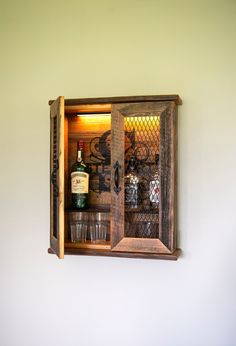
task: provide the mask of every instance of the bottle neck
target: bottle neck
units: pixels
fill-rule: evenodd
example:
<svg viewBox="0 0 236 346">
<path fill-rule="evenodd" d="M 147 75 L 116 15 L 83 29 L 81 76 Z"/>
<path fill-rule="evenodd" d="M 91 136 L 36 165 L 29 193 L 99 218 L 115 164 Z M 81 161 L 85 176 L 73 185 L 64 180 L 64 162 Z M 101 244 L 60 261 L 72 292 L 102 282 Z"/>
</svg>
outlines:
<svg viewBox="0 0 236 346">
<path fill-rule="evenodd" d="M 136 169 L 136 162 L 134 157 L 131 157 L 129 164 L 129 171 L 132 173 L 134 173 Z"/>
<path fill-rule="evenodd" d="M 77 152 L 77 161 L 80 162 L 82 161 L 82 151 L 80 148 Z"/>
</svg>

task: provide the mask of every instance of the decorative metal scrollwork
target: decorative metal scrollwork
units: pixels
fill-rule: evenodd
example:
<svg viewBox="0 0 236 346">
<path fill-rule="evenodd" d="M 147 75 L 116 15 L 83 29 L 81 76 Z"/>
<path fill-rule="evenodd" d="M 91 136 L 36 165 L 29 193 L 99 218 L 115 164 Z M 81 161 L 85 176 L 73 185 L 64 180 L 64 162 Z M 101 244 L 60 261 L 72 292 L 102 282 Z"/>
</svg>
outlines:
<svg viewBox="0 0 236 346">
<path fill-rule="evenodd" d="M 116 192 L 117 196 L 121 190 L 120 183 L 120 172 L 121 166 L 117 160 L 116 162 L 113 166 L 114 170 L 114 191 Z"/>
</svg>

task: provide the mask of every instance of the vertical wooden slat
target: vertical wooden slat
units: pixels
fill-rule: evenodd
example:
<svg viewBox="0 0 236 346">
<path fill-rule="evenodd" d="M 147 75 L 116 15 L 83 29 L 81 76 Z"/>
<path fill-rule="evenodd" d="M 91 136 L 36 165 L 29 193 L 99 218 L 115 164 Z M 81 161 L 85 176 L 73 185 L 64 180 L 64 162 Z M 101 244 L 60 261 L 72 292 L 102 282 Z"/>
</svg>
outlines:
<svg viewBox="0 0 236 346">
<path fill-rule="evenodd" d="M 175 117 L 175 106 L 174 102 L 169 102 L 167 108 L 162 113 L 160 119 L 160 170 L 161 174 L 160 185 L 160 238 L 164 245 L 168 247 L 172 252 L 175 247 L 175 221 L 176 215 L 175 211 L 176 195 L 176 154 Z"/>
<path fill-rule="evenodd" d="M 172 175 L 172 197 L 171 195 L 172 201 L 172 221 L 173 219 L 172 226 L 172 243 L 170 244 L 171 248 L 172 249 L 176 249 L 177 239 L 177 219 L 178 215 L 177 206 L 177 181 L 178 177 L 177 172 L 177 157 L 178 135 L 178 109 L 176 105 L 177 104 L 172 104 L 172 135 L 173 133 L 172 144 L 173 148 L 172 149 L 172 162 L 173 166 Z"/>
<path fill-rule="evenodd" d="M 50 216 L 50 245 L 52 250 L 57 254 L 59 258 L 64 258 L 64 97 L 59 97 L 50 107 L 51 140 L 50 161 L 50 205 L 51 209 Z"/>
<path fill-rule="evenodd" d="M 112 135 L 111 156 L 111 248 L 115 247 L 121 240 L 124 236 L 124 119 L 122 115 L 119 111 L 119 105 L 112 105 L 112 111 L 111 130 Z M 120 190 L 118 193 L 114 191 L 115 185 L 115 168 L 114 168 L 116 164 L 120 165 L 119 172 L 119 184 Z"/>
<path fill-rule="evenodd" d="M 69 157 L 68 140 L 68 119 L 69 118 L 65 117 L 64 122 L 64 172 L 64 186 L 65 192 L 64 190 L 65 196 L 65 208 L 68 208 L 70 204 L 70 195 L 67 190 L 69 185 L 69 164 L 68 166 L 69 161 Z"/>
</svg>

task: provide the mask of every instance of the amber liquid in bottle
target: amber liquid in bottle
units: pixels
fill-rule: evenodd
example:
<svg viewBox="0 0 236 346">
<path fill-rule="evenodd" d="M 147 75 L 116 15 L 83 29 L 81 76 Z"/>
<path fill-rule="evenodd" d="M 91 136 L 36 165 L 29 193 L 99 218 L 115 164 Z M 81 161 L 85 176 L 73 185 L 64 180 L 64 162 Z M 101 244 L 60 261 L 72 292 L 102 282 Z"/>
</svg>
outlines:
<svg viewBox="0 0 236 346">
<path fill-rule="evenodd" d="M 88 208 L 89 186 L 89 170 L 88 166 L 84 163 L 83 158 L 84 143 L 81 139 L 77 144 L 77 158 L 76 162 L 72 165 L 71 172 L 71 186 L 72 204 L 72 208 L 79 209 L 84 209 Z"/>
</svg>

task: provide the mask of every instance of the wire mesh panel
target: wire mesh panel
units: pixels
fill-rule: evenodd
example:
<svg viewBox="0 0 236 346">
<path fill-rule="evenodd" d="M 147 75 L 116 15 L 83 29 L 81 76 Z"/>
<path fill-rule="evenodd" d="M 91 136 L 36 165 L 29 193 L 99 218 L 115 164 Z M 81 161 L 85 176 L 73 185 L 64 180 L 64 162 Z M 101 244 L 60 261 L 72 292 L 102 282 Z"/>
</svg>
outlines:
<svg viewBox="0 0 236 346">
<path fill-rule="evenodd" d="M 125 125 L 125 237 L 148 238 L 158 238 L 159 234 L 159 227 L 160 177 L 159 161 L 160 145 L 160 116 L 138 115 L 140 116 L 125 117 L 124 125 Z"/>
</svg>

